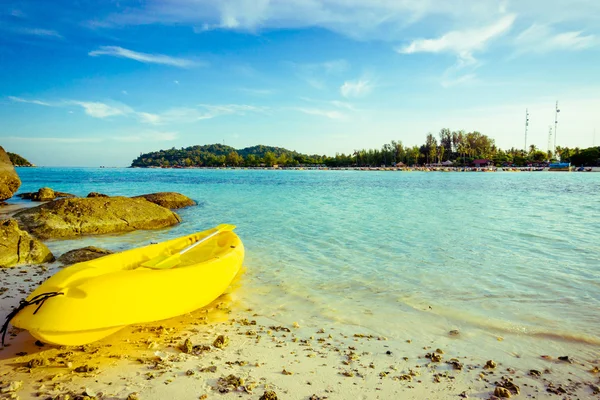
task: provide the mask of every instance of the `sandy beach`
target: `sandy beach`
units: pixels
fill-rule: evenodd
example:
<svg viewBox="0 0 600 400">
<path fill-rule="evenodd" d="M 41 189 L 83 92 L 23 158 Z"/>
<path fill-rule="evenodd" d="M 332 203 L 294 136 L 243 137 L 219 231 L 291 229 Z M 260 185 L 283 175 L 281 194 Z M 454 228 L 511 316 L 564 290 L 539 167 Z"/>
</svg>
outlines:
<svg viewBox="0 0 600 400">
<path fill-rule="evenodd" d="M 235 295 L 242 276 L 227 293 L 207 307 L 191 314 L 151 324 L 128 327 L 97 343 L 73 348 L 49 346 L 37 342 L 26 332 L 10 328 L 6 347 L 0 351 L 0 369 L 2 398 L 37 399 L 142 399 L 271 398 L 270 390 L 281 399 L 417 399 L 476 398 L 485 399 L 510 395 L 519 398 L 599 398 L 600 359 L 595 351 L 564 354 L 556 352 L 570 348 L 568 343 L 555 342 L 548 354 L 513 353 L 515 337 L 489 337 L 486 344 L 476 347 L 470 333 L 452 330 L 435 342 L 418 337 L 403 336 L 401 331 L 393 338 L 383 337 L 363 328 L 340 325 L 322 325 L 310 319 L 292 321 L 294 316 L 276 308 L 269 314 L 253 309 L 243 309 L 244 302 Z M 23 266 L 1 271 L 2 318 L 31 290 L 51 273 L 46 267 Z M 495 357 L 487 359 L 485 352 Z"/>
</svg>

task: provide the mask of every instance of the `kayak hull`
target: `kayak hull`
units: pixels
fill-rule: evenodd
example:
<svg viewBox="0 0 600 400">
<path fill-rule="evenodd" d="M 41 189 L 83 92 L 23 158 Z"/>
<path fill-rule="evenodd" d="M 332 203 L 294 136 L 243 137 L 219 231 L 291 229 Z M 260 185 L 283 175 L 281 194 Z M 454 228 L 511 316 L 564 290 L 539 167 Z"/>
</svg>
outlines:
<svg viewBox="0 0 600 400">
<path fill-rule="evenodd" d="M 80 345 L 90 343 L 110 335 L 128 325 L 163 320 L 191 312 L 209 304 L 225 291 L 241 268 L 244 256 L 244 247 L 239 237 L 229 230 L 220 233 L 181 256 L 178 264 L 168 269 L 154 269 L 141 266 L 148 260 L 176 253 L 215 232 L 213 229 L 161 243 L 130 250 L 70 266 L 58 272 L 42 284 L 29 296 L 28 300 L 45 293 L 58 292 L 63 294 L 46 299 L 41 306 L 33 305 L 25 307 L 10 322 L 15 326 L 27 330 L 35 337 L 43 342 L 60 345 Z"/>
</svg>

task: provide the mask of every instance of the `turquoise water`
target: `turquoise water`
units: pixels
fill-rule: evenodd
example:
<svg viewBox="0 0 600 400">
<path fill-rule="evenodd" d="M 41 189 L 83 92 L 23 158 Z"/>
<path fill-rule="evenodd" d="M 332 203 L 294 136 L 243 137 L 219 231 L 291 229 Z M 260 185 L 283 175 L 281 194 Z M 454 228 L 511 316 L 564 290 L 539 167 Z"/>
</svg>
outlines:
<svg viewBox="0 0 600 400">
<path fill-rule="evenodd" d="M 178 191 L 198 201 L 198 206 L 178 211 L 184 222 L 171 229 L 48 243 L 56 254 L 83 245 L 93 244 L 114 249 L 124 249 L 209 228 L 220 223 L 234 223 L 247 249 L 246 271 L 237 294 L 240 306 L 260 308 L 263 312 L 309 323 L 331 322 L 365 328 L 393 337 L 408 331 L 419 334 L 447 332 L 447 328 L 477 329 L 499 335 L 516 334 L 600 344 L 600 174 L 570 173 L 438 173 L 405 172 L 93 169 L 53 168 L 19 169 L 23 193 L 43 186 L 84 196 L 90 191 L 129 196 L 160 191 Z"/>
</svg>

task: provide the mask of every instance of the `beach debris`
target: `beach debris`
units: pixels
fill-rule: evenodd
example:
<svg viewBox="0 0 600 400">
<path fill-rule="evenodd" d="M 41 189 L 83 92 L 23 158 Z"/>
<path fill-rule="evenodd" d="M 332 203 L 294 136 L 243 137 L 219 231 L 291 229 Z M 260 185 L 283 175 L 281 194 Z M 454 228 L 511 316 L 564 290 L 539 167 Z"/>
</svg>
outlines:
<svg viewBox="0 0 600 400">
<path fill-rule="evenodd" d="M 211 366 L 200 368 L 200 372 L 204 373 L 208 372 L 209 373 L 213 373 L 217 371 L 217 366 L 211 365 L 213 366 Z"/>
<path fill-rule="evenodd" d="M 85 373 L 92 372 L 98 369 L 97 368 L 97 367 L 86 365 L 82 366 L 81 366 L 74 369 L 74 372 L 81 373 Z"/>
<path fill-rule="evenodd" d="M 592 391 L 594 395 L 600 394 L 600 387 L 596 385 L 592 384 L 589 384 L 589 386 Z"/>
<path fill-rule="evenodd" d="M 293 324 L 292 324 L 294 328 L 300 328 L 300 326 L 297 322 L 293 322 Z"/>
<path fill-rule="evenodd" d="M 560 356 L 559 355 L 558 360 L 563 361 L 569 363 L 573 363 L 573 360 L 568 357 L 570 356 Z"/>
<path fill-rule="evenodd" d="M 23 385 L 23 381 L 12 381 L 7 383 L 3 383 L 0 387 L 0 393 L 12 393 L 17 391 L 21 389 Z"/>
<path fill-rule="evenodd" d="M 397 376 L 391 379 L 396 380 L 405 381 L 409 381 L 409 382 L 413 380 L 413 377 L 409 374 L 402 374 L 404 375 Z"/>
<path fill-rule="evenodd" d="M 467 391 L 464 391 L 460 393 L 459 396 L 459 397 L 463 398 L 467 398 L 469 397 L 467 393 L 465 392 Z"/>
<path fill-rule="evenodd" d="M 324 400 L 329 398 L 326 396 L 318 396 L 315 394 L 311 395 L 308 399 L 309 400 Z"/>
<path fill-rule="evenodd" d="M 511 396 L 511 394 L 509 390 L 500 386 L 497 386 L 494 391 L 494 395 L 501 398 L 510 398 Z"/>
<path fill-rule="evenodd" d="M 263 395 L 258 399 L 261 400 L 276 400 L 278 399 L 277 395 L 274 391 L 270 390 L 268 390 L 263 393 Z"/>
<path fill-rule="evenodd" d="M 215 340 L 214 339 L 213 346 L 220 349 L 223 349 L 228 346 L 229 342 L 229 338 L 228 337 L 223 335 L 219 335 Z"/>
<path fill-rule="evenodd" d="M 393 354 L 392 351 L 388 350 L 386 351 L 386 355 L 392 355 Z"/>
<path fill-rule="evenodd" d="M 244 326 L 256 325 L 256 320 L 249 320 L 246 318 L 242 318 L 244 319 L 238 320 L 238 323 Z"/>
<path fill-rule="evenodd" d="M 598 366 L 594 366 L 591 370 L 589 370 L 590 373 L 595 374 L 600 373 L 600 370 Z"/>
<path fill-rule="evenodd" d="M 542 375 L 542 373 L 540 371 L 532 369 L 532 370 L 529 371 L 529 375 L 532 376 L 538 377 Z"/>
<path fill-rule="evenodd" d="M 463 365 L 458 359 L 454 358 L 452 359 L 446 362 L 446 363 L 451 365 L 455 370 L 461 370 L 463 369 Z"/>
<path fill-rule="evenodd" d="M 244 385 L 244 379 L 231 374 L 226 377 L 220 377 L 217 382 L 217 386 L 216 389 L 221 393 L 227 393 L 231 391 L 235 391 Z"/>
<path fill-rule="evenodd" d="M 291 332 L 291 330 L 289 328 L 281 326 L 270 326 L 269 329 L 274 331 L 277 332 L 281 332 L 279 331 L 286 332 Z"/>
<path fill-rule="evenodd" d="M 26 365 L 29 368 L 43 367 L 47 365 L 48 363 L 48 361 L 44 358 L 34 358 L 30 360 L 29 360 Z"/>
<path fill-rule="evenodd" d="M 284 368 L 283 367 L 282 374 L 285 375 L 293 375 L 293 372 L 289 371 L 288 371 Z"/>
<path fill-rule="evenodd" d="M 512 378 L 508 377 L 503 377 L 503 379 L 499 382 L 494 382 L 497 386 L 496 390 L 499 387 L 504 389 L 508 391 L 509 395 L 509 396 L 500 396 L 496 394 L 499 397 L 510 397 L 511 394 L 512 395 L 519 395 L 520 393 L 520 387 L 513 383 Z"/>
<path fill-rule="evenodd" d="M 183 353 L 187 354 L 191 354 L 193 351 L 193 347 L 194 347 L 192 342 L 188 337 L 180 347 L 180 349 Z"/>
<path fill-rule="evenodd" d="M 444 354 L 444 351 L 442 349 L 438 348 L 434 351 L 439 354 Z"/>
<path fill-rule="evenodd" d="M 139 400 L 139 396 L 137 392 L 133 392 L 128 395 L 126 400 Z"/>
<path fill-rule="evenodd" d="M 486 369 L 495 369 L 497 366 L 496 362 L 495 362 L 492 360 L 488 360 L 484 366 L 483 368 Z"/>
<path fill-rule="evenodd" d="M 425 356 L 425 358 L 427 358 L 431 360 L 433 362 L 441 362 L 442 358 L 441 354 L 433 353 L 427 353 Z"/>
<path fill-rule="evenodd" d="M 552 383 L 549 383 L 546 389 L 547 392 L 559 395 L 568 393 L 567 392 L 567 390 L 560 385 L 556 386 Z"/>
</svg>

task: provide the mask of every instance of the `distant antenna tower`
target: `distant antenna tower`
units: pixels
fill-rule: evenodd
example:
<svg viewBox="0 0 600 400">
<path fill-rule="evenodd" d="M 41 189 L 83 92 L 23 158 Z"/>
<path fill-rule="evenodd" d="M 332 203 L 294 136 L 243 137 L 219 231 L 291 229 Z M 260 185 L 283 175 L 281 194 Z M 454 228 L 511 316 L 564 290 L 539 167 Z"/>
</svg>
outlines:
<svg viewBox="0 0 600 400">
<path fill-rule="evenodd" d="M 556 101 L 555 116 L 554 136 L 554 151 L 556 150 L 556 146 L 557 130 L 558 118 L 558 114 L 560 111 L 560 109 L 558 107 L 558 101 Z"/>
<path fill-rule="evenodd" d="M 550 152 L 552 149 L 552 127 L 550 124 L 549 128 L 548 139 L 548 151 Z"/>
<path fill-rule="evenodd" d="M 527 152 L 527 137 L 529 121 L 529 116 L 528 109 L 526 109 L 526 113 L 525 128 L 525 140 L 524 151 Z"/>
</svg>

